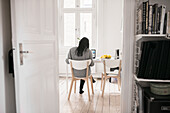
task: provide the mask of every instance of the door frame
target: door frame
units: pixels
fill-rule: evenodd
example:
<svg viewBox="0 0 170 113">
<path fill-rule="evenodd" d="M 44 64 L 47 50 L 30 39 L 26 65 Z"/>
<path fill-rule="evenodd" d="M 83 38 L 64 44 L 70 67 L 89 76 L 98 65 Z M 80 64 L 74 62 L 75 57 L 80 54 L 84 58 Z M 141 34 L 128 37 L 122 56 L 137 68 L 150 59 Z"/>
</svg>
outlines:
<svg viewBox="0 0 170 113">
<path fill-rule="evenodd" d="M 17 44 L 13 42 L 16 42 L 16 37 L 15 39 L 16 35 L 15 32 L 16 34 L 15 27 L 16 29 L 16 25 L 15 21 L 16 23 L 15 18 L 15 4 L 14 6 L 15 2 L 14 0 L 10 0 L 11 12 L 11 27 L 12 35 L 11 39 L 12 37 L 12 48 L 15 50 L 13 51 L 16 51 L 16 47 L 16 45 L 13 45 L 13 44 Z M 19 99 L 18 94 L 17 96 L 18 90 L 18 85 L 16 81 L 15 82 L 14 85 L 15 83 L 15 93 L 16 107 L 16 113 L 19 109 L 19 104 L 17 100 Z M 18 66 L 14 65 L 14 71 L 15 75 L 17 75 L 18 74 L 17 67 Z M 13 59 L 16 59 L 16 60 L 13 60 L 14 64 L 17 64 L 15 63 L 19 61 L 16 61 L 17 59 L 14 57 L 16 56 L 15 54 L 14 56 L 15 52 L 13 52 Z M 16 80 L 16 79 L 18 76 L 15 76 L 15 81 Z M 14 49 L 13 47 L 15 47 Z"/>
<path fill-rule="evenodd" d="M 124 13 L 123 24 L 124 24 L 123 31 L 123 59 L 124 59 L 122 63 L 122 69 L 123 67 L 122 75 L 125 75 L 123 76 L 122 77 L 121 101 L 121 111 L 122 113 L 127 112 L 131 113 L 132 97 L 132 86 L 133 72 L 132 74 L 133 66 L 133 55 L 134 31 L 134 13 L 135 13 L 134 9 L 135 5 L 135 1 L 133 0 L 123 0 L 123 8 Z M 11 7 L 12 11 L 11 9 L 12 24 L 12 42 L 13 42 L 17 41 L 15 39 L 16 36 L 14 27 L 15 28 L 16 27 L 15 24 L 16 24 L 14 18 L 15 20 L 15 4 L 14 6 L 15 2 L 14 0 L 11 0 Z M 59 56 L 58 51 L 58 46 L 56 47 L 57 53 L 57 58 L 56 62 L 60 61 L 58 59 Z M 16 65 L 14 70 L 16 71 L 15 74 L 18 74 Z M 56 63 L 57 67 L 57 74 L 58 72 L 58 63 Z M 18 104 L 16 100 L 17 109 L 18 109 Z M 16 95 L 16 99 L 17 101 L 19 99 Z M 56 37 L 57 42 L 59 43 L 58 41 L 58 37 Z M 16 83 L 15 81 L 15 85 L 19 85 Z M 18 89 L 16 87 L 16 93 Z M 55 9 L 58 11 L 58 8 Z M 17 46 L 15 45 L 14 45 L 12 46 Z M 60 90 L 58 89 L 57 89 L 58 91 Z M 58 22 L 57 25 L 58 27 Z M 131 29 L 128 28 L 130 27 Z M 57 30 L 56 32 L 58 32 Z M 58 17 L 57 18 L 58 20 Z M 127 98 L 128 97 L 130 98 Z"/>
<path fill-rule="evenodd" d="M 132 111 L 133 95 L 133 64 L 134 54 L 133 56 L 134 48 L 134 42 L 135 36 L 134 38 L 135 32 L 135 0 L 123 0 L 123 19 L 123 46 L 122 69 L 123 69 L 122 74 L 122 81 L 121 98 L 121 113 L 131 113 Z"/>
</svg>

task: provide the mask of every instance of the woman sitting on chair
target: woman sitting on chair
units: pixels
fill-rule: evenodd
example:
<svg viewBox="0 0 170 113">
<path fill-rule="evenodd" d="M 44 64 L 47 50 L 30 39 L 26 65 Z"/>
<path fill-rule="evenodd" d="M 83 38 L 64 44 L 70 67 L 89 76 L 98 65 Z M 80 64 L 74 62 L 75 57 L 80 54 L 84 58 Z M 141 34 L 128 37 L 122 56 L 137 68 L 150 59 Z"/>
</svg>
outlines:
<svg viewBox="0 0 170 113">
<path fill-rule="evenodd" d="M 86 60 L 91 59 L 91 63 L 90 66 L 93 66 L 94 64 L 92 56 L 92 53 L 90 49 L 89 48 L 89 40 L 85 37 L 84 37 L 79 41 L 79 45 L 78 47 L 74 47 L 69 50 L 68 57 L 66 60 L 66 63 L 69 64 L 69 59 L 74 60 Z M 73 69 L 74 75 L 77 77 L 85 77 L 86 75 L 86 69 L 84 70 L 77 70 Z M 85 82 L 84 80 L 80 80 L 80 89 L 79 93 L 81 94 L 85 91 L 83 91 L 83 87 Z M 89 71 L 88 75 L 90 76 L 91 72 L 91 70 L 89 66 Z M 93 84 L 95 82 L 94 78 L 93 80 Z"/>
</svg>

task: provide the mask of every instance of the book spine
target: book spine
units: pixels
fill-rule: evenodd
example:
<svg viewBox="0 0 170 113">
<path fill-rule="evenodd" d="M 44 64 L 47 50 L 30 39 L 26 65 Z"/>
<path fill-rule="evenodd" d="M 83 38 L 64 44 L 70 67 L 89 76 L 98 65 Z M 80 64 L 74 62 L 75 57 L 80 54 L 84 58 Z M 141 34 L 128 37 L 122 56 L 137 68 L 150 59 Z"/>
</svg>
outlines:
<svg viewBox="0 0 170 113">
<path fill-rule="evenodd" d="M 148 1 L 144 4 L 146 4 L 146 10 L 145 15 L 146 13 L 145 17 L 146 15 L 145 20 L 146 23 L 145 24 L 146 29 L 145 27 L 145 34 L 148 34 L 149 22 L 149 2 Z"/>
<path fill-rule="evenodd" d="M 167 32 L 167 14 L 169 13 L 165 13 L 164 23 L 163 34 L 166 34 Z"/>
<path fill-rule="evenodd" d="M 165 14 L 166 10 L 166 6 L 162 5 L 161 9 L 162 7 L 161 14 L 160 27 L 160 34 L 163 34 L 164 22 Z"/>
<path fill-rule="evenodd" d="M 137 34 L 142 34 L 142 11 L 143 11 L 142 7 L 139 7 L 138 11 L 137 12 Z"/>
<path fill-rule="evenodd" d="M 166 30 L 167 28 L 166 32 L 168 37 L 170 37 L 170 11 L 168 11 L 167 14 L 167 21 Z"/>
<path fill-rule="evenodd" d="M 151 33 L 154 34 L 154 28 L 155 24 L 154 26 L 155 16 L 155 5 L 153 5 L 152 10 L 152 26 Z"/>
<path fill-rule="evenodd" d="M 151 34 L 152 32 L 152 5 L 149 5 L 149 23 L 148 34 Z"/>
<path fill-rule="evenodd" d="M 146 2 L 143 2 L 143 11 L 142 15 L 143 13 L 142 22 L 142 34 L 145 34 L 146 30 Z"/>
<path fill-rule="evenodd" d="M 152 23 L 152 34 L 156 34 L 156 30 L 157 26 L 156 23 L 157 25 L 157 18 L 158 8 L 158 4 L 154 4 L 153 6 L 153 10 Z"/>
<path fill-rule="evenodd" d="M 158 15 L 158 4 L 156 4 L 155 7 L 155 17 L 154 24 L 155 22 L 154 30 L 154 34 L 158 33 L 157 32 L 157 23 L 158 17 L 157 19 Z"/>
<path fill-rule="evenodd" d="M 136 33 L 137 34 L 139 34 L 139 10 L 137 8 L 136 15 L 136 30 L 137 28 Z"/>
<path fill-rule="evenodd" d="M 161 7 L 158 7 L 157 20 L 157 27 L 156 25 L 157 29 L 156 27 L 156 33 L 159 34 L 160 34 L 160 24 L 161 12 Z"/>
</svg>

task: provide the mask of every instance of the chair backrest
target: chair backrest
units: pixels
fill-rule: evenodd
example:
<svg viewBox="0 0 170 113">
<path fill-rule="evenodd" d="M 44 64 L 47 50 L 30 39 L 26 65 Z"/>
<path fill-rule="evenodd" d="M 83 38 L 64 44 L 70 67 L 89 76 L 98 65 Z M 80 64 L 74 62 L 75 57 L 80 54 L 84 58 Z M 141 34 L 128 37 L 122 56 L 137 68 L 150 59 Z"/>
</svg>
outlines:
<svg viewBox="0 0 170 113">
<path fill-rule="evenodd" d="M 113 59 L 104 59 L 103 61 L 104 65 L 108 68 L 114 68 L 119 67 L 120 63 L 120 59 L 115 59 L 117 60 Z"/>
<path fill-rule="evenodd" d="M 104 75 L 107 76 L 106 71 L 106 67 L 109 68 L 114 68 L 119 67 L 118 76 L 119 77 L 120 77 L 121 67 L 121 60 L 119 59 L 114 60 L 116 59 L 105 59 L 103 60 L 104 68 Z"/>
<path fill-rule="evenodd" d="M 69 60 L 70 64 L 71 62 L 72 68 L 73 68 L 77 70 L 83 70 L 87 68 L 87 65 L 88 67 L 91 63 L 91 60 L 90 59 L 88 60 Z"/>
</svg>

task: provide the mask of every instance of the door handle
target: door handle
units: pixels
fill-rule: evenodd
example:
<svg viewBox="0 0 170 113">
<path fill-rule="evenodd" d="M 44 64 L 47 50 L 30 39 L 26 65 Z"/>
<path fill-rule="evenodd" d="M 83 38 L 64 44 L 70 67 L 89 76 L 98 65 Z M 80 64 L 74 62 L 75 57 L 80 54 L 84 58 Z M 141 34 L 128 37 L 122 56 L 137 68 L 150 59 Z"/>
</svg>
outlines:
<svg viewBox="0 0 170 113">
<path fill-rule="evenodd" d="M 30 52 L 28 51 L 23 51 L 23 48 L 22 43 L 19 43 L 19 47 L 20 55 L 20 65 L 23 65 L 23 54 L 26 54 Z"/>
<path fill-rule="evenodd" d="M 29 53 L 29 51 L 20 51 L 21 54 L 25 53 Z"/>
</svg>

